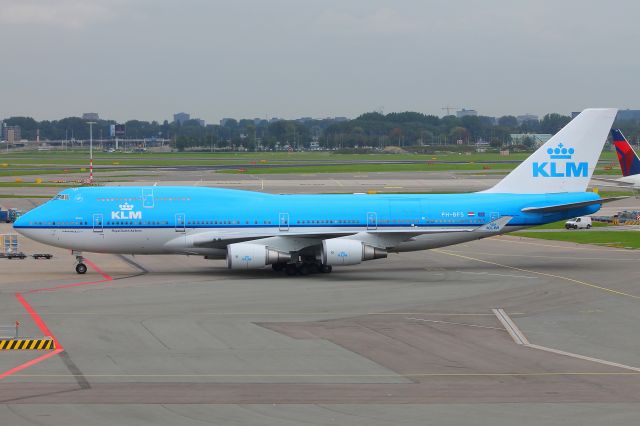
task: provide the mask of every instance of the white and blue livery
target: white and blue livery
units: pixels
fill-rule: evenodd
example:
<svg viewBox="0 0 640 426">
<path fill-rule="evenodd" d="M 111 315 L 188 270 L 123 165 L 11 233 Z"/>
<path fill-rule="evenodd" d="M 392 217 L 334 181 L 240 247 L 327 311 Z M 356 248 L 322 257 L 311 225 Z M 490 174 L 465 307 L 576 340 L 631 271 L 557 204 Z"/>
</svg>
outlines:
<svg viewBox="0 0 640 426">
<path fill-rule="evenodd" d="M 226 259 L 228 267 L 234 269 L 262 268 L 271 265 L 275 271 L 284 269 L 290 274 L 307 274 L 313 271 L 330 272 L 333 266 L 350 265 L 386 257 L 388 253 L 422 250 L 466 242 L 545 223 L 595 213 L 606 200 L 591 192 L 585 192 L 616 114 L 616 109 L 589 109 L 584 111 L 492 188 L 478 193 L 425 195 L 357 194 L 335 195 L 277 195 L 245 191 L 197 187 L 85 187 L 64 190 L 48 202 L 22 216 L 13 226 L 19 233 L 43 243 L 73 250 L 78 261 L 76 272 L 86 273 L 81 252 L 133 254 L 174 254 L 197 255 L 212 259 Z"/>
</svg>

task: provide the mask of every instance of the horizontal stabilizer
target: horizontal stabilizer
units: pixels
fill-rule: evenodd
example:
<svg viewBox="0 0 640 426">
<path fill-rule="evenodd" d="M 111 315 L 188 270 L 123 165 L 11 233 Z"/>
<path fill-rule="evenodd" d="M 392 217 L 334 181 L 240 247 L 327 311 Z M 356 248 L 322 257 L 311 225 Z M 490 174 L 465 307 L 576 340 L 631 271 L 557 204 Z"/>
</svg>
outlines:
<svg viewBox="0 0 640 426">
<path fill-rule="evenodd" d="M 611 179 L 599 177 L 595 177 L 591 180 L 594 180 L 611 183 L 616 184 L 615 187 L 631 187 L 635 186 L 634 182 L 620 180 L 625 178 Z M 609 185 L 610 187 L 614 185 Z"/>
<path fill-rule="evenodd" d="M 579 202 L 560 204 L 546 206 L 534 207 L 528 207 L 521 209 L 522 212 L 527 213 L 548 213 L 564 211 L 588 206 L 595 205 L 627 198 L 629 197 L 611 197 L 609 198 L 603 198 L 594 200 Z"/>
</svg>

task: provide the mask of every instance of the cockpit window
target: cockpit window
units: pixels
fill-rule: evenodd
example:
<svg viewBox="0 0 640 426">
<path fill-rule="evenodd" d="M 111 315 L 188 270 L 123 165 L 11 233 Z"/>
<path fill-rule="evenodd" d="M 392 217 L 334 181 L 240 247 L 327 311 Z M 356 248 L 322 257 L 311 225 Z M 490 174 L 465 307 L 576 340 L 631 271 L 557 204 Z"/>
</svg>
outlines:
<svg viewBox="0 0 640 426">
<path fill-rule="evenodd" d="M 58 194 L 52 199 L 57 200 L 69 200 L 69 195 L 67 194 Z"/>
</svg>

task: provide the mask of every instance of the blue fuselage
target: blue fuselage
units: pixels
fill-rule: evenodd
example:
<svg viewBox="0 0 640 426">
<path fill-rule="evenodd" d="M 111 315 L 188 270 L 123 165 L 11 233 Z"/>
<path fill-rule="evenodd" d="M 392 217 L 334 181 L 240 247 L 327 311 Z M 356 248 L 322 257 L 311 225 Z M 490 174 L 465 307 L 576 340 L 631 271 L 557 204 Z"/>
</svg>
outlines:
<svg viewBox="0 0 640 426">
<path fill-rule="evenodd" d="M 589 192 L 552 194 L 503 194 L 481 193 L 457 194 L 355 194 L 333 195 L 278 195 L 225 189 L 194 187 L 96 187 L 68 189 L 60 193 L 52 200 L 22 216 L 14 225 L 17 231 L 46 243 L 77 250 L 131 253 L 165 253 L 176 252 L 199 253 L 166 241 L 175 240 L 176 232 L 191 236 L 206 232 L 217 232 L 220 240 L 237 240 L 293 234 L 382 231 L 415 231 L 462 227 L 473 229 L 502 216 L 513 216 L 504 232 L 594 213 L 600 208 L 599 204 L 551 213 L 524 213 L 521 209 L 595 200 L 600 196 Z M 164 230 L 164 237 L 153 237 L 158 234 Z M 417 245 L 415 249 L 430 248 Z M 147 239 L 142 245 L 136 242 Z"/>
</svg>

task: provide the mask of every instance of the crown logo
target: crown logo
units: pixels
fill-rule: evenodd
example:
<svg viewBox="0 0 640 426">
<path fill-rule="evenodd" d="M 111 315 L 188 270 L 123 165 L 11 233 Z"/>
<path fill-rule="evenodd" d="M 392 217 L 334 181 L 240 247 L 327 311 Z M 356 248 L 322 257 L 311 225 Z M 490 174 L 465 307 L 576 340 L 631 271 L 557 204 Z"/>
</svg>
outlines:
<svg viewBox="0 0 640 426">
<path fill-rule="evenodd" d="M 120 210 L 125 211 L 129 211 L 133 210 L 134 206 L 126 202 L 124 203 L 119 205 Z"/>
<path fill-rule="evenodd" d="M 575 151 L 574 148 L 567 148 L 560 142 L 556 148 L 548 148 L 547 151 L 551 159 L 571 159 Z"/>
</svg>

